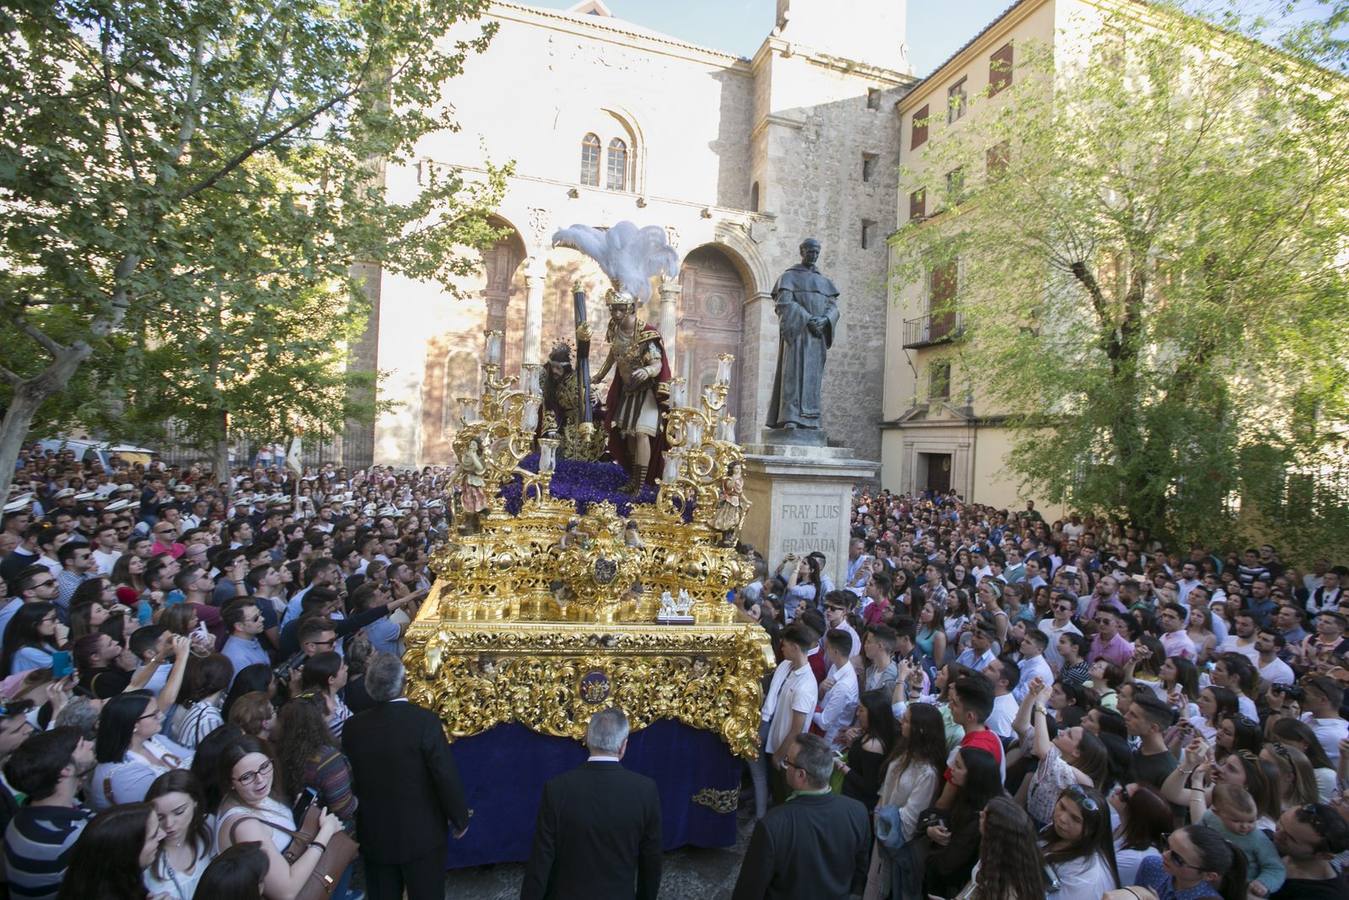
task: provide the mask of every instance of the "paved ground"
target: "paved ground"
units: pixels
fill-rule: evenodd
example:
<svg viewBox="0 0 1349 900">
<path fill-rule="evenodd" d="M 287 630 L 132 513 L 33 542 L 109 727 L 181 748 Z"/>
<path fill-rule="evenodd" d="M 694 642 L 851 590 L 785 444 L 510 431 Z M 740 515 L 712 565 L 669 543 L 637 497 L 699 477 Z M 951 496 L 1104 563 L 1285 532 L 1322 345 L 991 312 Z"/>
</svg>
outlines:
<svg viewBox="0 0 1349 900">
<path fill-rule="evenodd" d="M 752 829 L 752 800 L 748 807 L 742 803 L 738 820 L 738 839 L 735 847 L 722 849 L 685 848 L 664 855 L 660 895 L 661 900 L 728 900 L 738 874 L 740 863 Z M 523 873 L 523 864 L 511 863 L 449 872 L 446 883 L 446 900 L 516 900 L 519 896 Z"/>
</svg>

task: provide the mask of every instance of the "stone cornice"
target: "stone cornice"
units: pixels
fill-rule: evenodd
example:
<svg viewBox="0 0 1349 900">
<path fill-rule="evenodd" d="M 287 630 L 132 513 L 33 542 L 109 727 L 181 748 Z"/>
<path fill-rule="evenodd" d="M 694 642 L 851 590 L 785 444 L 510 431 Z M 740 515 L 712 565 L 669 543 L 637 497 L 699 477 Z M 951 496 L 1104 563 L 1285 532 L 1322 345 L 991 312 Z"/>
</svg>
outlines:
<svg viewBox="0 0 1349 900">
<path fill-rule="evenodd" d="M 560 31 L 642 48 L 667 55 L 735 71 L 741 74 L 749 75 L 749 61 L 730 53 L 696 45 L 650 31 L 636 29 L 623 20 L 593 16 L 576 16 L 565 12 L 497 0 L 493 2 L 487 14 L 491 17 L 549 28 Z"/>
<path fill-rule="evenodd" d="M 752 69 L 756 70 L 765 63 L 770 55 L 775 53 L 783 58 L 800 58 L 812 64 L 875 82 L 882 82 L 891 87 L 911 85 L 919 80 L 913 75 L 863 62 L 830 55 L 816 50 L 807 45 L 788 41 L 771 34 L 761 45 L 750 64 Z"/>
</svg>

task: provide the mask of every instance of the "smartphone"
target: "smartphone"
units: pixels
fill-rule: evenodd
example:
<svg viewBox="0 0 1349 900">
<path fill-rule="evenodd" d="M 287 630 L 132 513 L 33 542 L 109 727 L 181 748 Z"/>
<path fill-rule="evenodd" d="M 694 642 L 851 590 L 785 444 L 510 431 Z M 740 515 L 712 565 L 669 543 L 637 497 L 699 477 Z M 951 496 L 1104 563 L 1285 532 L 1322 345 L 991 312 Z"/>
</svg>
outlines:
<svg viewBox="0 0 1349 900">
<path fill-rule="evenodd" d="M 309 809 L 317 799 L 317 792 L 311 787 L 307 787 L 300 795 L 297 799 L 292 809 L 293 818 L 297 825 L 302 825 L 304 822 Z"/>
<path fill-rule="evenodd" d="M 74 673 L 72 654 L 68 651 L 55 651 L 52 655 L 52 676 L 54 680 L 60 680 Z"/>
</svg>

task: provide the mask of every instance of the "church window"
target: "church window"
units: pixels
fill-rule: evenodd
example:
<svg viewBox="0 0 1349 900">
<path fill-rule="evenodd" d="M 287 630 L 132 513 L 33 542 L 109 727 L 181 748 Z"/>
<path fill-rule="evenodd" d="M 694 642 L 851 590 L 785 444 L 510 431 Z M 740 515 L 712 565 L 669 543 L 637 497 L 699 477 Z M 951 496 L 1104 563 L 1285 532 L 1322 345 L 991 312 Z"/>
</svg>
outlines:
<svg viewBox="0 0 1349 900">
<path fill-rule="evenodd" d="M 750 211 L 754 212 L 758 212 L 760 208 L 760 189 L 759 184 L 756 180 L 751 186 L 750 199 Z"/>
<path fill-rule="evenodd" d="M 869 88 L 867 92 L 867 109 L 872 110 L 880 110 L 881 92 L 878 88 Z"/>
<path fill-rule="evenodd" d="M 909 219 L 916 221 L 921 220 L 926 217 L 925 208 L 925 189 L 921 188 L 910 193 L 909 201 Z"/>
<path fill-rule="evenodd" d="M 1009 41 L 989 56 L 989 96 L 995 95 L 1012 83 L 1013 53 L 1013 44 Z"/>
<path fill-rule="evenodd" d="M 589 133 L 583 139 L 581 151 L 581 184 L 598 187 L 600 183 L 599 177 L 600 171 L 600 140 L 594 133 Z"/>
<path fill-rule="evenodd" d="M 929 106 L 925 105 L 913 114 L 911 126 L 912 128 L 911 149 L 916 149 L 927 141 L 928 135 Z"/>
<path fill-rule="evenodd" d="M 938 361 L 930 364 L 928 368 L 929 400 L 935 401 L 950 399 L 951 365 L 949 361 Z"/>
<path fill-rule="evenodd" d="M 873 220 L 863 219 L 861 223 L 861 249 L 868 249 L 876 243 L 877 222 Z"/>
<path fill-rule="evenodd" d="M 948 124 L 954 123 L 965 115 L 967 108 L 966 78 L 962 78 L 948 89 Z"/>
<path fill-rule="evenodd" d="M 607 151 L 606 186 L 607 190 L 624 191 L 628 190 L 628 150 L 627 145 L 621 138 L 614 138 L 609 143 Z"/>
<path fill-rule="evenodd" d="M 862 182 L 870 182 L 875 175 L 878 162 L 878 154 L 872 153 L 862 153 Z"/>
</svg>

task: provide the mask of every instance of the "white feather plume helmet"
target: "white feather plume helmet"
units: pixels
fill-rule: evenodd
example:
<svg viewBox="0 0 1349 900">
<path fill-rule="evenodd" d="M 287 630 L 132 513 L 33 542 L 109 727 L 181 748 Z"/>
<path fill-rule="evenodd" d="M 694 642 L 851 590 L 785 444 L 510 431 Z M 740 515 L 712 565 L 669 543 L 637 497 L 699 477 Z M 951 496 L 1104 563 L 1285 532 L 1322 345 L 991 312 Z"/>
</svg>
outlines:
<svg viewBox="0 0 1349 900">
<path fill-rule="evenodd" d="M 675 278 L 679 270 L 678 255 L 668 242 L 666 231 L 660 226 L 647 226 L 640 229 L 630 221 L 622 221 L 607 229 L 578 224 L 557 231 L 552 238 L 552 245 L 572 248 L 594 259 L 611 282 L 616 293 L 630 295 L 639 306 L 648 301 L 651 295 L 650 279 L 657 274 Z"/>
</svg>

